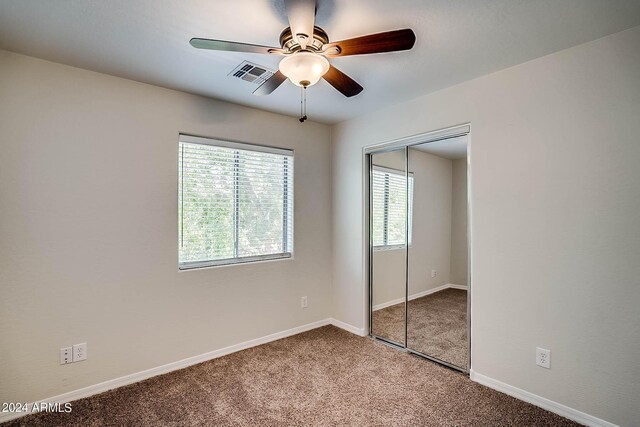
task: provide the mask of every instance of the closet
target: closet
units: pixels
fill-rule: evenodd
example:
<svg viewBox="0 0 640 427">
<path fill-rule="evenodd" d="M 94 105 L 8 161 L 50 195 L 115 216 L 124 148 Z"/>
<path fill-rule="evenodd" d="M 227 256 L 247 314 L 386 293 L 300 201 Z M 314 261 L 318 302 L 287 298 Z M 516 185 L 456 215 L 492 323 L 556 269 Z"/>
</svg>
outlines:
<svg viewBox="0 0 640 427">
<path fill-rule="evenodd" d="M 438 362 L 466 373 L 470 368 L 470 314 L 469 231 L 468 180 L 470 163 L 468 125 L 443 131 L 367 148 L 365 152 L 368 178 L 366 207 L 367 219 L 369 295 L 369 328 L 370 336 L 398 348 Z"/>
</svg>

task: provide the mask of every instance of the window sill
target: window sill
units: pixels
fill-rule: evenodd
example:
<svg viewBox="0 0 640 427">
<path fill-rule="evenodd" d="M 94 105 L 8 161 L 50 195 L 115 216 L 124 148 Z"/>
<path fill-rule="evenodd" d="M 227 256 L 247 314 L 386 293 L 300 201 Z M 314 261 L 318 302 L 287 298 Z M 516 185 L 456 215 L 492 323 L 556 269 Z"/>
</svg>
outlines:
<svg viewBox="0 0 640 427">
<path fill-rule="evenodd" d="M 373 250 L 374 252 L 383 251 L 402 250 L 403 250 L 407 247 L 404 245 L 393 245 L 391 246 L 374 246 Z M 411 249 L 412 245 L 409 245 L 409 249 Z"/>
<path fill-rule="evenodd" d="M 290 260 L 294 258 L 292 253 L 285 253 L 283 254 L 278 254 L 259 256 L 227 259 L 208 261 L 194 262 L 179 264 L 179 271 L 184 271 L 197 270 L 205 268 L 223 267 L 228 266 L 252 264 L 261 262 L 272 261 Z"/>
</svg>

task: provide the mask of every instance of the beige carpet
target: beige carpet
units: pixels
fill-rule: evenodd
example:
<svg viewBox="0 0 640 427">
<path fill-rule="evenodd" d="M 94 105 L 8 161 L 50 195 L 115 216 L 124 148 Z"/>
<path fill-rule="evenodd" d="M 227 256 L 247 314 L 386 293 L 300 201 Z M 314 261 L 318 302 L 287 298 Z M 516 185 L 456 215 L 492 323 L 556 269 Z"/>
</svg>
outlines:
<svg viewBox="0 0 640 427">
<path fill-rule="evenodd" d="M 463 368 L 467 367 L 468 354 L 467 321 L 467 291 L 449 288 L 408 302 L 408 340 L 407 347 Z M 372 330 L 379 336 L 390 338 L 395 341 L 403 343 L 404 339 L 404 303 L 373 312 Z"/>
<path fill-rule="evenodd" d="M 576 426 L 573 422 L 475 383 L 462 374 L 389 347 L 367 338 L 358 337 L 332 326 L 328 326 L 220 358 L 75 402 L 72 414 L 39 414 L 16 420 L 6 426 L 289 426 L 531 426 Z"/>
</svg>

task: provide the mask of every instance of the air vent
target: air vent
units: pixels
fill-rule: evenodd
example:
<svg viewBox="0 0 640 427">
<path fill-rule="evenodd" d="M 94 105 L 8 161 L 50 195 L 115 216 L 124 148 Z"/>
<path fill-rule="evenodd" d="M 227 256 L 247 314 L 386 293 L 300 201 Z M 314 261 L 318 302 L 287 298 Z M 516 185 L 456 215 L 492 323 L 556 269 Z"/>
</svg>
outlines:
<svg viewBox="0 0 640 427">
<path fill-rule="evenodd" d="M 244 61 L 228 74 L 228 75 L 234 78 L 238 78 L 250 83 L 260 86 L 276 72 L 263 66 L 246 61 Z"/>
</svg>

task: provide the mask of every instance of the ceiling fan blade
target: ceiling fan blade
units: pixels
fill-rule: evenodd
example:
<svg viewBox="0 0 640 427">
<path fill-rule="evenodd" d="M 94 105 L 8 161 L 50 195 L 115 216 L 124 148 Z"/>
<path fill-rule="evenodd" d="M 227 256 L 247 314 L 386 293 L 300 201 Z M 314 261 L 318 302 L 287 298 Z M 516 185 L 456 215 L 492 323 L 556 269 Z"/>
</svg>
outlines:
<svg viewBox="0 0 640 427">
<path fill-rule="evenodd" d="M 326 81 L 345 96 L 350 97 L 354 96 L 360 93 L 364 88 L 348 76 L 333 66 L 331 65 L 329 70 L 323 77 Z"/>
<path fill-rule="evenodd" d="M 323 46 L 323 51 L 327 52 L 325 56 L 332 57 L 389 52 L 407 50 L 414 46 L 416 39 L 415 33 L 410 29 L 401 29 L 392 31 L 368 35 L 336 42 L 329 43 Z M 339 52 L 335 53 L 335 47 L 339 47 Z"/>
<path fill-rule="evenodd" d="M 189 43 L 194 47 L 200 49 L 204 49 L 224 51 L 270 54 L 281 54 L 283 49 L 265 46 L 242 43 L 220 40 L 197 38 L 192 38 Z"/>
<path fill-rule="evenodd" d="M 252 93 L 255 95 L 266 95 L 270 94 L 282 84 L 287 78 L 286 76 L 279 71 L 274 74 Z"/>
<path fill-rule="evenodd" d="M 316 4 L 315 0 L 284 0 L 284 2 L 293 38 L 304 49 L 308 43 L 313 42 L 313 36 L 315 20 Z"/>
</svg>

